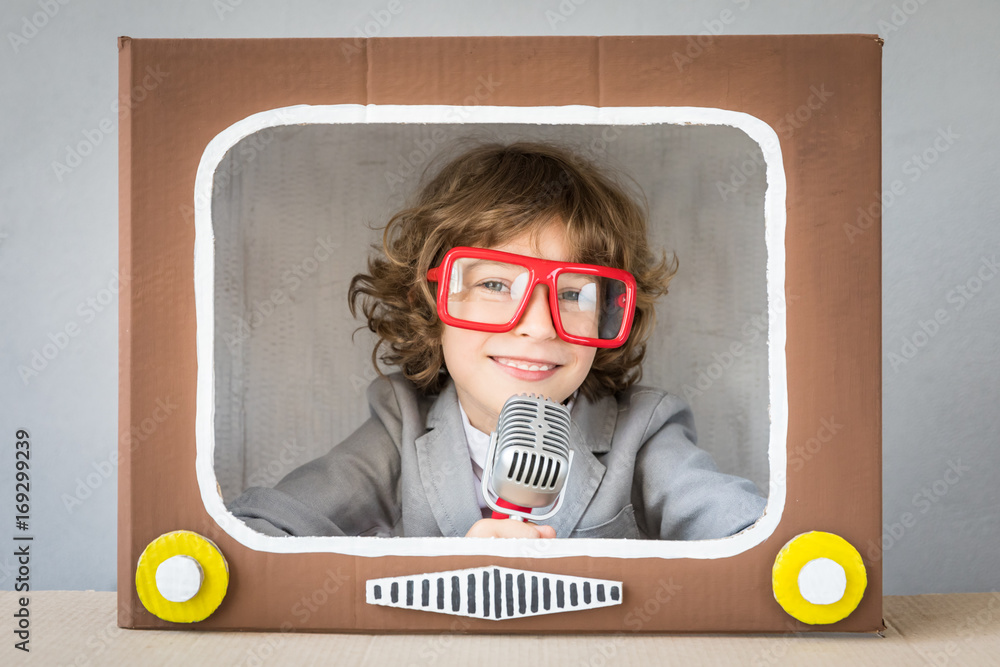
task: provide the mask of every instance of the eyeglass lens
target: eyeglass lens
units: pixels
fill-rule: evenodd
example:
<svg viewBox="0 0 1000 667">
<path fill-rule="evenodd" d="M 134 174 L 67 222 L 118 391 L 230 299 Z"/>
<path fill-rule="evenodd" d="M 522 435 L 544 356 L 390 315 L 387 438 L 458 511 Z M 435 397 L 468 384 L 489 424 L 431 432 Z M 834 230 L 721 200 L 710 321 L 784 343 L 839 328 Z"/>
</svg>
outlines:
<svg viewBox="0 0 1000 667">
<path fill-rule="evenodd" d="M 502 324 L 510 321 L 524 300 L 530 296 L 526 292 L 529 279 L 528 268 L 517 264 L 470 258 L 457 258 L 452 265 L 449 281 L 447 308 L 451 316 L 471 323 Z M 623 318 L 626 286 L 623 282 L 605 277 L 579 273 L 563 272 L 557 277 L 558 318 L 566 332 L 575 336 L 597 339 L 615 339 L 620 332 Z"/>
</svg>

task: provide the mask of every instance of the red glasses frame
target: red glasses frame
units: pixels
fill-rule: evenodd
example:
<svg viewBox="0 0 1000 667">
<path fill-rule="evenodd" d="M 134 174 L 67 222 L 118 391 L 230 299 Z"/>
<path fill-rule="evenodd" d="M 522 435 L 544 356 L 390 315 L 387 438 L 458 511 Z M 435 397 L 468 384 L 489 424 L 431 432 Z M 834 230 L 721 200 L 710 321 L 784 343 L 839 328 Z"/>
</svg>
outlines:
<svg viewBox="0 0 1000 667">
<path fill-rule="evenodd" d="M 498 333 L 510 332 L 520 320 L 537 285 L 542 283 L 548 287 L 550 315 L 557 333 L 561 339 L 571 343 L 602 348 L 620 347 L 628 339 L 634 316 L 637 288 L 633 275 L 625 270 L 596 265 L 552 261 L 489 249 L 465 247 L 455 247 L 447 252 L 438 267 L 429 269 L 426 277 L 428 281 L 437 283 L 437 307 L 439 318 L 448 325 L 471 330 Z M 529 279 L 524 298 L 510 321 L 503 324 L 476 323 L 452 317 L 447 311 L 448 281 L 440 278 L 451 274 L 452 266 L 457 257 L 491 260 L 518 264 L 528 269 Z M 620 281 L 626 285 L 624 303 L 618 302 L 624 309 L 622 325 L 617 337 L 613 339 L 588 338 L 570 334 L 563 328 L 559 312 L 556 278 L 563 273 L 577 273 L 599 276 Z"/>
</svg>

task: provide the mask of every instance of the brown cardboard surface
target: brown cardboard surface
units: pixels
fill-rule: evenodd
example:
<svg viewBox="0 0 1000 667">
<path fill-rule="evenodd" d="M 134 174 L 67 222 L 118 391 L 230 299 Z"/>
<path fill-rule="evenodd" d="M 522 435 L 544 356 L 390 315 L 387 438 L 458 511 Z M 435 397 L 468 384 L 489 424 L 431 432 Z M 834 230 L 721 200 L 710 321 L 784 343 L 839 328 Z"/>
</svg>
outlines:
<svg viewBox="0 0 1000 667">
<path fill-rule="evenodd" d="M 809 666 L 946 664 L 995 665 L 1000 651 L 1000 593 L 933 595 L 884 598 L 886 625 L 884 636 L 864 635 L 785 634 L 777 636 L 724 636 L 576 635 L 472 636 L 450 632 L 430 635 L 292 634 L 133 631 L 116 627 L 114 592 L 32 592 L 30 654 L 7 647 L 4 665 L 133 665 L 140 653 L 148 664 L 205 664 L 246 665 L 321 664 L 336 656 L 336 665 L 426 665 L 477 664 L 485 667 L 515 664 L 588 665 L 656 665 L 660 664 Z M 0 592 L 0 609 L 15 609 L 17 593 Z"/>
<path fill-rule="evenodd" d="M 132 228 L 131 205 L 132 198 L 131 179 L 131 117 L 124 115 L 120 117 L 119 136 L 119 239 L 120 275 L 131 275 L 131 250 Z M 131 368 L 131 311 L 132 299 L 128 297 L 128 289 L 124 288 L 119 303 L 119 425 L 126 433 L 131 423 L 131 375 L 127 370 Z M 130 542 L 132 533 L 130 455 L 130 446 L 119 439 L 118 506 L 118 535 L 119 553 L 117 577 L 120 589 L 131 571 L 122 557 L 122 542 Z M 132 77 L 131 60 L 127 55 L 131 53 L 130 38 L 124 37 L 119 39 L 120 60 L 119 71 L 119 90 L 130 90 Z M 131 620 L 131 614 L 120 612 L 119 623 L 126 626 Z"/>
<path fill-rule="evenodd" d="M 120 432 L 133 433 L 165 398 L 178 406 L 169 420 L 120 444 L 119 503 L 119 623 L 124 627 L 171 628 L 145 611 L 134 592 L 135 564 L 146 545 L 163 532 L 191 529 L 215 541 L 229 561 L 232 578 L 227 599 L 198 629 L 278 629 L 402 632 L 581 633 L 598 632 L 787 632 L 810 628 L 791 619 L 773 600 L 769 573 L 778 550 L 795 535 L 815 529 L 837 533 L 859 549 L 866 562 L 869 589 L 856 612 L 823 631 L 874 632 L 881 628 L 881 246 L 877 225 L 853 239 L 843 230 L 880 190 L 880 39 L 867 35 L 718 36 L 691 63 L 679 68 L 674 57 L 689 47 L 688 37 L 566 37 L 232 40 L 120 40 L 120 86 L 132 103 L 123 106 L 120 143 L 121 269 L 130 279 L 120 302 Z M 787 499 L 781 524 L 767 541 L 737 556 L 715 560 L 576 558 L 535 560 L 478 556 L 361 558 L 334 554 L 273 554 L 250 551 L 231 538 L 204 512 L 195 476 L 196 329 L 193 278 L 194 229 L 183 211 L 191 206 L 196 171 L 205 145 L 223 129 L 256 112 L 296 104 L 466 104 L 484 78 L 501 82 L 488 101 L 493 105 L 706 106 L 746 112 L 778 130 L 788 185 L 786 246 L 787 354 L 789 401 Z M 473 620 L 366 605 L 365 579 L 493 564 L 624 581 L 623 606 L 501 622 Z M 804 452 L 802 446 L 831 414 L 845 423 L 837 446 Z M 132 94 L 150 72 L 161 72 L 162 82 L 150 91 Z M 681 585 L 665 605 L 656 600 L 658 587 L 671 582 Z M 834 94 L 816 110 L 808 106 L 811 95 L 824 88 Z M 809 123 L 796 122 L 796 113 L 810 115 Z"/>
</svg>

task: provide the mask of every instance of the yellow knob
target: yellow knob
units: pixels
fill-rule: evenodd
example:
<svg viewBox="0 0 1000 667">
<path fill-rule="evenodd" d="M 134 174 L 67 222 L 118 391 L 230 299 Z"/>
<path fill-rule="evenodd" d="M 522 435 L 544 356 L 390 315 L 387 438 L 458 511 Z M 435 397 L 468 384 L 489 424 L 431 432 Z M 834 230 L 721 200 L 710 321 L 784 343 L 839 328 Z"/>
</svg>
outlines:
<svg viewBox="0 0 1000 667">
<path fill-rule="evenodd" d="M 191 531 L 179 530 L 162 535 L 151 542 L 139 558 L 136 573 L 136 588 L 140 600 L 148 611 L 161 619 L 177 623 L 190 623 L 203 620 L 212 614 L 222 602 L 228 589 L 229 577 L 228 565 L 220 550 L 211 540 Z"/>
<path fill-rule="evenodd" d="M 852 613 L 861 601 L 867 585 L 867 575 L 861 555 L 852 545 L 839 536 L 827 532 L 813 531 L 801 534 L 789 541 L 777 554 L 772 570 L 772 588 L 776 600 L 788 614 L 800 621 L 810 624 L 829 624 L 842 620 Z"/>
</svg>

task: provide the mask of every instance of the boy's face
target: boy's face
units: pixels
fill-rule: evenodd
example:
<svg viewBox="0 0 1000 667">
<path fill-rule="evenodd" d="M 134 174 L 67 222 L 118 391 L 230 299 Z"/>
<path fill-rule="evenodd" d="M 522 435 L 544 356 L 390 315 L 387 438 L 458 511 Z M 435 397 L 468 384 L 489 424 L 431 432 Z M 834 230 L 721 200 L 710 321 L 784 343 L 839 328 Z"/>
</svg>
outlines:
<svg viewBox="0 0 1000 667">
<path fill-rule="evenodd" d="M 596 348 L 566 342 L 557 335 L 550 312 L 546 285 L 538 285 L 530 296 L 526 310 L 513 330 L 503 333 L 480 332 L 444 325 L 441 342 L 447 370 L 454 381 L 459 399 L 473 426 L 487 434 L 494 429 L 502 406 L 510 396 L 521 393 L 540 394 L 558 402 L 564 401 L 581 385 L 589 372 L 596 353 Z M 556 261 L 572 261 L 565 239 L 564 225 L 555 221 L 537 235 L 537 250 L 533 247 L 531 236 L 527 233 L 493 249 Z"/>
</svg>

